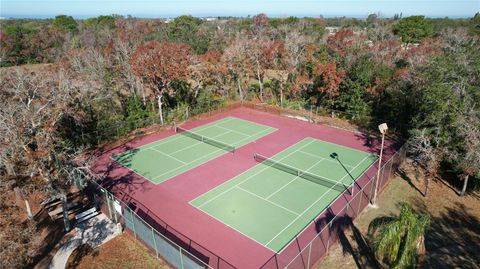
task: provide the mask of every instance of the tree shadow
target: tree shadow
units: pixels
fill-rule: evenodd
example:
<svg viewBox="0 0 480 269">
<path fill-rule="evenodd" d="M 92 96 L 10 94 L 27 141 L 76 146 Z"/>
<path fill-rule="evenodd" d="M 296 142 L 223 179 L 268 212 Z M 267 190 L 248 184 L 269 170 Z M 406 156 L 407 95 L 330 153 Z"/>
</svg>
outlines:
<svg viewBox="0 0 480 269">
<path fill-rule="evenodd" d="M 427 232 L 425 237 L 426 257 L 422 268 L 477 268 L 480 263 L 480 217 L 471 213 L 464 205 L 457 203 L 453 207 L 447 208 L 446 212 L 437 217 L 432 218 L 431 227 Z"/>
<path fill-rule="evenodd" d="M 355 137 L 360 140 L 363 141 L 363 145 L 368 149 L 367 151 L 372 154 L 379 155 L 381 146 L 381 138 L 378 134 L 374 134 L 371 132 L 365 130 L 360 133 L 355 134 Z M 387 140 L 390 138 L 386 137 L 384 147 L 384 161 L 391 157 L 394 153 L 402 147 L 405 141 L 399 140 Z"/>
<path fill-rule="evenodd" d="M 437 180 L 444 185 L 448 187 L 458 195 L 460 196 L 464 181 L 463 182 L 463 178 L 459 178 L 459 175 L 462 175 L 462 172 L 457 169 L 450 163 L 446 161 L 442 161 L 439 171 L 439 176 L 434 179 Z M 468 184 L 465 195 L 466 195 L 480 199 L 480 194 L 475 190 L 479 188 L 474 185 L 476 181 L 474 177 L 470 176 Z"/>
<path fill-rule="evenodd" d="M 112 155 L 110 161 L 101 175 L 101 179 L 96 182 L 113 194 L 119 192 L 132 193 L 136 191 L 144 192 L 150 189 L 149 181 L 142 178 L 148 176 L 148 173 L 140 175 L 130 168 L 134 157 L 142 151 L 138 148 L 134 148 L 128 145 L 124 145 L 121 147 L 122 151 L 120 154 Z M 127 171 L 117 176 L 118 171 Z"/>
<path fill-rule="evenodd" d="M 342 251 L 344 256 L 348 254 L 352 256 L 358 268 L 381 268 L 376 258 L 373 250 L 366 239 L 357 227 L 353 224 L 353 218 L 347 215 L 341 216 L 336 216 L 331 209 L 328 209 L 324 217 L 319 219 L 316 223 L 316 229 L 319 234 L 325 226 L 332 220 L 334 220 L 330 229 L 329 230 L 329 238 L 338 239 L 342 247 Z M 351 231 L 351 235 L 347 235 L 346 231 Z"/>
<path fill-rule="evenodd" d="M 414 189 L 420 194 L 423 196 L 424 196 L 424 193 L 415 185 L 410 177 L 409 177 L 404 169 L 399 167 L 397 170 L 397 174 L 404 180 Z"/>
<path fill-rule="evenodd" d="M 90 255 L 94 257 L 98 255 L 98 251 L 97 251 L 87 244 L 83 244 L 78 247 L 78 248 L 74 250 L 70 256 L 65 268 L 72 269 L 77 268 L 80 264 L 84 257 L 88 256 Z"/>
<path fill-rule="evenodd" d="M 38 246 L 36 243 L 34 248 L 29 249 L 29 255 L 31 258 L 30 262 L 23 268 L 30 268 L 47 266 L 55 253 L 55 249 L 61 242 L 69 239 L 72 235 L 65 232 L 62 218 L 52 220 L 48 213 L 51 210 L 52 206 L 46 203 L 35 215 L 33 219 L 35 222 L 37 233 L 42 236 L 33 239 L 38 241 Z M 82 197 L 79 192 L 74 193 L 69 193 L 67 196 L 70 201 L 79 201 Z M 69 220 L 72 220 L 73 214 L 69 214 Z"/>
</svg>

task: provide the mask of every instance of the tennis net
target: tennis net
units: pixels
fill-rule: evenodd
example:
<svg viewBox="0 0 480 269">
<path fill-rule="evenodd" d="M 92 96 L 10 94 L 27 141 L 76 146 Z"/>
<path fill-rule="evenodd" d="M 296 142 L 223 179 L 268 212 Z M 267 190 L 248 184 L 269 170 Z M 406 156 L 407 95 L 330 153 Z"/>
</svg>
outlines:
<svg viewBox="0 0 480 269">
<path fill-rule="evenodd" d="M 305 171 L 300 170 L 291 166 L 281 163 L 259 154 L 254 154 L 254 158 L 256 161 L 275 168 L 310 181 L 336 190 L 342 192 L 349 188 L 342 183 L 330 180 L 310 173 Z"/>
<path fill-rule="evenodd" d="M 189 137 L 197 140 L 203 142 L 230 152 L 235 152 L 235 147 L 224 143 L 201 135 L 180 127 L 176 127 L 176 133 L 178 133 Z"/>
</svg>

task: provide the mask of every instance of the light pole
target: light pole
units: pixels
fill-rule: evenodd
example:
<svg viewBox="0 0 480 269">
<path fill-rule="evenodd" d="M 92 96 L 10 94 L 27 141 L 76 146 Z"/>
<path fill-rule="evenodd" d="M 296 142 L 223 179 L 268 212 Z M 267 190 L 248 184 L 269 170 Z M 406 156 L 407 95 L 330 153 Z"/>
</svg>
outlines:
<svg viewBox="0 0 480 269">
<path fill-rule="evenodd" d="M 374 195 L 372 200 L 372 204 L 375 208 L 376 196 L 377 196 L 378 182 L 380 178 L 380 173 L 382 161 L 385 134 L 388 129 L 388 127 L 386 123 L 383 123 L 378 126 L 379 130 L 382 135 L 381 147 L 377 173 L 377 177 L 374 183 L 375 184 Z"/>
</svg>

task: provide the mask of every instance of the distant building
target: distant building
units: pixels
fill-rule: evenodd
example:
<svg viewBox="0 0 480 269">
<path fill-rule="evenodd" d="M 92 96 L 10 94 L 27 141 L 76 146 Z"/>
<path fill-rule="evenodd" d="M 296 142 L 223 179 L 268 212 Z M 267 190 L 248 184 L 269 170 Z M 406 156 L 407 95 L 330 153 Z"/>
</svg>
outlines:
<svg viewBox="0 0 480 269">
<path fill-rule="evenodd" d="M 208 17 L 206 18 L 202 18 L 206 21 L 215 21 L 218 19 L 215 17 Z"/>
<path fill-rule="evenodd" d="M 329 26 L 325 27 L 325 29 L 327 33 L 329 36 L 332 35 L 336 34 L 339 30 L 340 32 L 341 27 L 340 27 Z"/>
</svg>

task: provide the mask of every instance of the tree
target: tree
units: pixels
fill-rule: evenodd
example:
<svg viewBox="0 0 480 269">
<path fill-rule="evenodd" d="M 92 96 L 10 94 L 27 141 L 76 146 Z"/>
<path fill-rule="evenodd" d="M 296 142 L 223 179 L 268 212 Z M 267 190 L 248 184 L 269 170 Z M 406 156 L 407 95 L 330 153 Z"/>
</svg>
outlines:
<svg viewBox="0 0 480 269">
<path fill-rule="evenodd" d="M 167 34 L 169 41 L 179 43 L 184 43 L 190 45 L 197 54 L 201 54 L 205 53 L 208 49 L 208 40 L 209 38 L 206 32 L 200 32 L 200 25 L 202 24 L 202 20 L 191 16 L 184 15 L 175 18 L 172 22 L 168 24 L 167 30 Z"/>
<path fill-rule="evenodd" d="M 424 38 L 428 38 L 433 36 L 433 26 L 426 20 L 424 16 L 412 16 L 401 19 L 398 24 L 393 27 L 394 34 L 401 36 L 403 43 L 417 43 Z"/>
<path fill-rule="evenodd" d="M 73 18 L 74 17 L 63 15 L 60 15 L 56 16 L 53 22 L 53 26 L 58 30 L 63 32 L 76 33 L 78 32 L 77 23 Z"/>
<path fill-rule="evenodd" d="M 324 19 L 322 18 L 305 18 L 302 22 L 302 27 L 301 29 L 303 34 L 308 36 L 314 40 L 319 41 L 323 43 L 323 41 L 322 41 L 325 31 L 326 23 Z"/>
<path fill-rule="evenodd" d="M 316 62 L 314 69 L 314 74 L 317 78 L 316 89 L 317 101 L 316 99 L 317 106 L 321 100 L 321 96 L 327 96 L 333 103 L 333 98 L 339 95 L 339 87 L 345 77 L 345 71 L 337 69 L 337 65 L 336 62 L 331 62 L 324 64 L 320 62 Z"/>
<path fill-rule="evenodd" d="M 376 13 L 371 13 L 373 14 L 369 14 L 366 20 L 367 24 L 371 25 L 375 23 L 376 23 L 380 16 Z"/>
<path fill-rule="evenodd" d="M 221 96 L 226 93 L 226 88 L 228 72 L 225 63 L 221 61 L 222 54 L 217 51 L 207 51 L 206 53 L 197 57 L 198 61 L 189 68 L 190 72 L 190 78 L 194 81 L 193 86 L 195 91 L 194 95 L 195 99 L 199 94 L 200 89 L 207 89 L 207 87 L 213 88 L 213 93 L 217 96 Z"/>
<path fill-rule="evenodd" d="M 190 46 L 185 44 L 169 43 L 160 43 L 156 41 L 150 41 L 143 45 L 140 45 L 130 57 L 130 62 L 134 72 L 151 90 L 157 101 L 158 109 L 158 114 L 163 125 L 164 121 L 162 109 L 164 103 L 163 99 L 165 95 L 174 96 L 175 92 L 172 83 L 179 80 L 187 80 L 188 68 L 191 62 L 191 58 L 192 52 Z"/>
<path fill-rule="evenodd" d="M 397 216 L 390 216 L 375 218 L 370 224 L 368 230 L 369 235 L 374 238 L 375 251 L 379 258 L 386 261 L 390 268 L 414 268 L 417 264 L 419 254 L 424 251 L 424 243 L 425 233 L 430 224 L 430 217 L 427 215 L 420 215 L 415 212 L 409 204 L 403 203 L 400 206 L 400 214 Z"/>
<path fill-rule="evenodd" d="M 262 36 L 264 31 L 268 25 L 269 21 L 269 19 L 266 14 L 262 13 L 258 14 L 253 17 L 253 23 L 254 35 L 258 37 L 260 37 Z"/>
<path fill-rule="evenodd" d="M 297 82 L 297 75 L 301 64 L 305 64 L 307 57 L 307 46 L 312 43 L 312 40 L 307 36 L 301 34 L 297 31 L 291 31 L 286 34 L 284 47 L 285 51 L 281 60 L 282 61 L 277 61 L 277 65 L 276 68 L 279 73 L 278 79 L 280 83 L 280 104 L 283 108 L 285 90 L 290 86 L 294 89 L 293 85 L 296 80 Z M 294 88 L 298 90 L 299 88 Z"/>
<path fill-rule="evenodd" d="M 256 78 L 259 84 L 259 98 L 263 103 L 264 91 L 264 85 L 265 70 L 273 66 L 282 58 L 285 51 L 284 44 L 283 42 L 270 40 L 265 38 L 258 38 L 260 39 L 250 40 L 247 43 L 248 57 L 250 64 L 256 70 L 254 70 Z"/>
<path fill-rule="evenodd" d="M 106 16 L 102 15 L 94 18 L 89 18 L 85 20 L 84 21 L 85 26 L 89 28 L 92 28 L 96 30 L 99 30 L 103 28 L 108 28 L 112 29 L 115 28 L 115 20 L 116 20 L 114 16 Z"/>
<path fill-rule="evenodd" d="M 248 87 L 249 79 L 251 75 L 252 71 L 251 62 L 249 58 L 248 50 L 249 42 L 247 38 L 241 35 L 237 35 L 235 39 L 225 50 L 222 57 L 222 61 L 226 63 L 230 76 L 236 84 L 236 88 L 238 89 L 238 94 L 241 101 L 245 99 L 244 89 Z"/>
<path fill-rule="evenodd" d="M 408 141 L 408 149 L 412 157 L 411 157 L 416 163 L 418 165 L 424 169 L 426 173 L 425 178 L 425 188 L 423 194 L 425 197 L 428 196 L 430 179 L 436 175 L 445 152 L 439 143 L 438 129 L 429 129 L 425 128 L 421 130 L 415 129 L 411 131 L 411 136 Z"/>
<path fill-rule="evenodd" d="M 340 55 L 341 57 L 345 57 L 347 53 L 348 50 L 354 46 L 355 42 L 355 36 L 352 30 L 340 30 L 333 35 L 328 37 L 327 41 L 327 45 L 329 49 L 332 53 Z"/>
<path fill-rule="evenodd" d="M 478 12 L 473 16 L 475 17 L 471 18 L 470 25 L 470 31 L 475 34 L 479 35 L 480 33 L 480 12 Z"/>
<path fill-rule="evenodd" d="M 461 196 L 465 195 L 468 183 L 470 177 L 480 176 L 480 114 L 470 102 L 467 102 L 465 112 L 460 114 L 457 123 L 456 131 L 458 130 L 457 134 L 462 142 L 460 148 L 456 150 L 449 150 L 450 155 L 457 163 L 464 176 L 462 189 L 460 194 Z"/>
<path fill-rule="evenodd" d="M 29 42 L 28 41 L 32 35 L 35 31 L 29 28 L 19 25 L 15 25 L 13 26 L 9 26 L 2 30 L 0 38 L 0 48 L 2 51 L 2 57 L 1 61 L 2 66 L 14 65 L 18 65 L 27 63 L 32 62 L 32 56 L 30 52 L 30 48 L 28 46 Z"/>
</svg>

